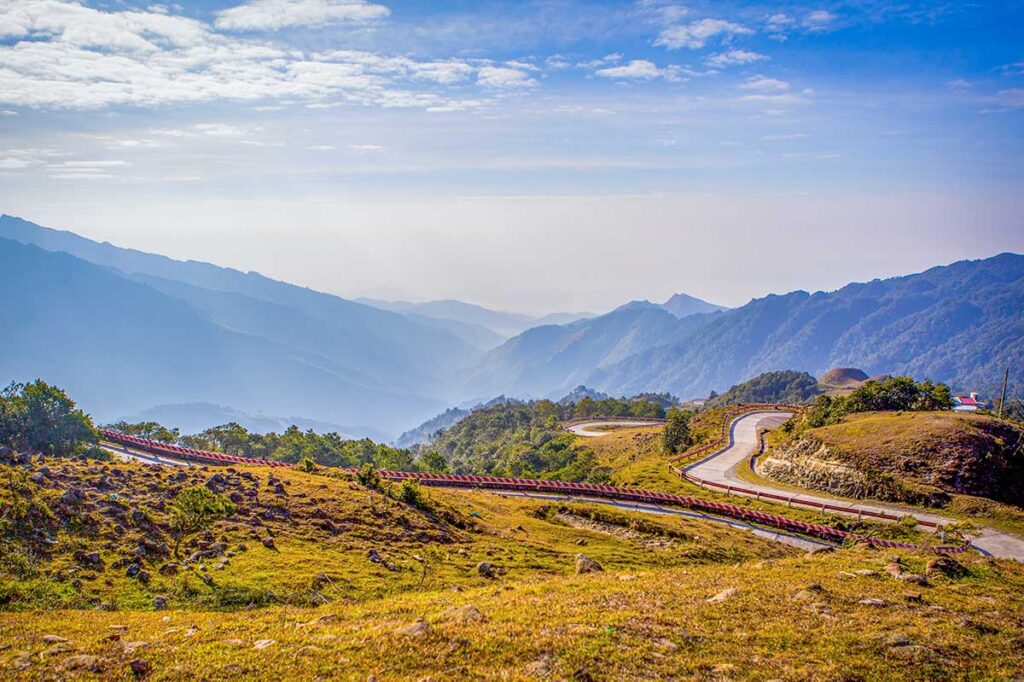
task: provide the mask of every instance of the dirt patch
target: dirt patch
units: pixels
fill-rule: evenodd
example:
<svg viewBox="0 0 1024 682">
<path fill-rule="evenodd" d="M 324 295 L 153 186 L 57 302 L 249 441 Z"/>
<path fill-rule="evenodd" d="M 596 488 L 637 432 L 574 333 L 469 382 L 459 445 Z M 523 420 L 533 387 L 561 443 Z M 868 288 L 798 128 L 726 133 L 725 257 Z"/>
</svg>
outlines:
<svg viewBox="0 0 1024 682">
<path fill-rule="evenodd" d="M 568 526 L 604 533 L 629 542 L 640 545 L 647 549 L 671 549 L 678 548 L 681 543 L 675 539 L 641 531 L 636 529 L 607 522 L 596 520 L 576 514 L 565 512 L 560 512 L 554 515 L 554 520 Z"/>
</svg>

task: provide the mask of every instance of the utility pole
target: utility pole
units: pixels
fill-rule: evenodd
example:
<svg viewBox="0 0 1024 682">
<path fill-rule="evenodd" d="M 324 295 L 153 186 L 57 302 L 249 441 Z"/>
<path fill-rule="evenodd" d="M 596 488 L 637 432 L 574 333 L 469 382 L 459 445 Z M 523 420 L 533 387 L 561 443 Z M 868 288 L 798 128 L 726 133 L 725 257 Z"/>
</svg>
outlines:
<svg viewBox="0 0 1024 682">
<path fill-rule="evenodd" d="M 1008 379 L 1009 368 L 1007 367 L 1004 374 L 1004 380 L 1003 384 L 998 415 L 1000 419 L 1003 418 L 1006 395 Z"/>
</svg>

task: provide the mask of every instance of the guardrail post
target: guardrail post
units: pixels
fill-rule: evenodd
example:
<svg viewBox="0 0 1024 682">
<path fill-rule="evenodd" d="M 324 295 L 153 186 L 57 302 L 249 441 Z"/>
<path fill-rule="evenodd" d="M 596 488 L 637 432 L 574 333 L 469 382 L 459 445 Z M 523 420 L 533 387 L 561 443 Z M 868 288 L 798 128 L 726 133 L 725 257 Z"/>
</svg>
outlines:
<svg viewBox="0 0 1024 682">
<path fill-rule="evenodd" d="M 787 502 L 787 506 L 788 508 L 792 508 L 792 504 L 793 500 L 792 496 L 788 498 Z"/>
</svg>

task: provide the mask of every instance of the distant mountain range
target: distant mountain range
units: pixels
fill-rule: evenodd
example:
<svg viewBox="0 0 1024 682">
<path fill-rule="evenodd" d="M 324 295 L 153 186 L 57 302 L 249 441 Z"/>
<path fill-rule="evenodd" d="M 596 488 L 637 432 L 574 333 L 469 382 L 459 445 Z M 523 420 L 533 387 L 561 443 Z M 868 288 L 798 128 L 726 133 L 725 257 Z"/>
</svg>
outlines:
<svg viewBox="0 0 1024 682">
<path fill-rule="evenodd" d="M 603 315 L 568 314 L 536 319 L 455 301 L 420 303 L 356 302 L 249 273 L 193 261 L 180 261 L 97 242 L 8 216 L 0 216 L 0 282 L 5 329 L 0 336 L 0 381 L 42 378 L 64 387 L 101 422 L 132 415 L 160 415 L 198 430 L 230 418 L 281 424 L 288 418 L 357 435 L 393 436 L 453 406 L 468 407 L 496 395 L 558 399 L 581 385 L 610 396 L 666 391 L 685 399 L 723 390 L 764 372 L 786 368 L 819 376 L 831 367 L 860 367 L 870 375 L 906 373 L 989 394 L 1009 366 L 1012 388 L 1024 384 L 1024 256 L 1010 254 L 934 268 L 919 274 L 847 286 L 834 292 L 796 292 L 757 299 L 731 310 L 680 293 L 662 304 L 636 300 Z"/>
<path fill-rule="evenodd" d="M 477 305 L 455 300 L 440 300 L 416 303 L 412 302 L 388 301 L 366 298 L 358 298 L 357 302 L 393 312 L 416 315 L 432 319 L 455 322 L 489 331 L 495 341 L 489 348 L 497 346 L 501 341 L 518 334 L 532 327 L 550 324 L 567 324 L 584 318 L 593 317 L 593 313 L 554 313 L 538 317 L 517 313 L 493 310 Z"/>
</svg>

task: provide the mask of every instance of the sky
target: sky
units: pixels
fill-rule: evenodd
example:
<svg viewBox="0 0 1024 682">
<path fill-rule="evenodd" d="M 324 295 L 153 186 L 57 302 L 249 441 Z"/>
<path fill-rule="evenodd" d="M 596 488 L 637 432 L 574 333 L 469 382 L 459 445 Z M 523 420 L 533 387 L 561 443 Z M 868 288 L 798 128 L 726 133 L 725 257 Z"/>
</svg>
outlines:
<svg viewBox="0 0 1024 682">
<path fill-rule="evenodd" d="M 663 300 L 680 291 L 730 306 L 770 292 L 833 289 L 850 282 L 909 273 L 942 263 L 1024 249 L 1024 3 L 854 0 L 809 2 L 492 0 L 220 0 L 174 4 L 48 0 L 0 0 L 0 211 L 123 246 L 249 270 L 341 295 L 410 300 L 455 298 L 518 311 L 606 310 L 630 299 Z"/>
</svg>

